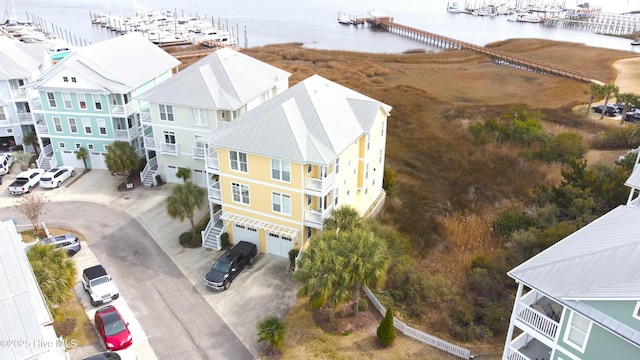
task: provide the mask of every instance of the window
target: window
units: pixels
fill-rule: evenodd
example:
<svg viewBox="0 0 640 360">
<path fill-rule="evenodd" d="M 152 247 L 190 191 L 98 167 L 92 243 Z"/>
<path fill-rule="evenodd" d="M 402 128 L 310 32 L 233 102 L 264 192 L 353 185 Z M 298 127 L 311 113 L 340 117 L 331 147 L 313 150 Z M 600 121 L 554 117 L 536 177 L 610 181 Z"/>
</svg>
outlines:
<svg viewBox="0 0 640 360">
<path fill-rule="evenodd" d="M 159 106 L 160 118 L 161 120 L 166 121 L 174 121 L 172 106 L 170 105 L 166 105 L 160 104 Z"/>
<path fill-rule="evenodd" d="M 312 205 L 312 196 L 310 195 L 306 195 L 307 199 L 307 205 L 310 206 Z"/>
<path fill-rule="evenodd" d="M 83 118 L 82 121 L 85 134 L 92 134 L 91 124 L 90 123 L 90 119 L 86 118 Z"/>
<path fill-rule="evenodd" d="M 569 321 L 569 326 L 567 332 L 566 330 L 564 341 L 581 351 L 583 351 L 586 345 L 587 339 L 590 331 L 591 325 L 591 321 L 585 317 L 575 312 L 571 312 L 571 317 Z"/>
<path fill-rule="evenodd" d="M 77 150 L 81 148 L 81 144 L 79 143 L 75 143 L 74 146 L 75 144 L 75 149 Z"/>
<path fill-rule="evenodd" d="M 368 162 L 365 166 L 365 179 L 368 179 L 369 171 L 369 166 Z"/>
<path fill-rule="evenodd" d="M 339 158 L 336 158 L 335 165 L 335 173 L 338 174 L 339 172 Z"/>
<path fill-rule="evenodd" d="M 97 119 L 97 123 L 99 128 L 99 134 L 102 135 L 107 135 L 107 131 L 106 124 L 104 119 Z"/>
<path fill-rule="evenodd" d="M 207 126 L 208 122 L 207 121 L 207 110 L 205 109 L 198 109 L 194 108 L 192 109 L 193 121 L 193 125 L 206 126 Z"/>
<path fill-rule="evenodd" d="M 67 109 L 72 108 L 72 105 L 70 93 L 62 93 L 63 100 L 64 104 L 64 107 Z"/>
<path fill-rule="evenodd" d="M 385 122 L 383 119 L 381 129 L 381 136 L 384 136 L 385 126 Z"/>
<path fill-rule="evenodd" d="M 289 182 L 290 180 L 290 162 L 272 159 L 271 158 L 272 179 Z"/>
<path fill-rule="evenodd" d="M 71 77 L 71 81 L 74 83 L 78 82 L 76 81 L 76 77 Z"/>
<path fill-rule="evenodd" d="M 248 172 L 247 155 L 246 153 L 243 153 L 235 151 L 230 151 L 230 165 L 232 170 L 240 171 L 245 173 Z"/>
<path fill-rule="evenodd" d="M 337 186 L 334 190 L 334 206 L 337 206 L 338 204 L 339 190 Z"/>
<path fill-rule="evenodd" d="M 383 158 L 383 149 L 380 149 L 379 156 L 379 162 L 381 165 Z"/>
<path fill-rule="evenodd" d="M 76 120 L 75 118 L 68 118 L 69 127 L 71 132 L 71 133 L 76 134 L 78 133 L 77 125 Z"/>
<path fill-rule="evenodd" d="M 6 131 L 7 134 L 13 134 L 13 129 L 11 128 L 7 128 Z"/>
<path fill-rule="evenodd" d="M 232 183 L 232 189 L 233 201 L 249 205 L 249 189 L 247 185 L 243 185 L 236 183 Z"/>
<path fill-rule="evenodd" d="M 291 199 L 289 195 L 282 194 L 273 192 L 272 195 L 272 211 L 279 213 L 289 215 L 291 214 Z"/>
<path fill-rule="evenodd" d="M 164 142 L 167 144 L 176 144 L 175 132 L 169 131 L 165 131 L 163 132 L 164 138 Z"/>
<path fill-rule="evenodd" d="M 61 121 L 59 117 L 53 117 L 54 128 L 55 132 L 59 132 L 58 133 L 62 132 L 62 128 Z"/>
<path fill-rule="evenodd" d="M 58 144 L 59 148 L 64 149 L 65 147 L 65 143 L 63 142 L 59 142 Z"/>
<path fill-rule="evenodd" d="M 84 110 L 87 109 L 86 94 L 78 94 L 79 107 Z"/>
<path fill-rule="evenodd" d="M 307 239 L 309 239 L 312 235 L 312 229 L 311 227 L 307 227 Z"/>
<path fill-rule="evenodd" d="M 101 97 L 99 94 L 93 94 L 92 96 L 93 98 L 94 106 L 96 110 L 102 110 L 102 106 Z"/>
<path fill-rule="evenodd" d="M 87 144 L 88 151 L 89 150 L 94 150 L 94 145 L 92 144 Z"/>
<path fill-rule="evenodd" d="M 312 171 L 312 166 L 313 165 L 309 164 L 307 166 L 307 173 L 311 173 Z"/>
<path fill-rule="evenodd" d="M 67 76 L 63 76 L 63 82 L 68 82 L 69 80 Z"/>
<path fill-rule="evenodd" d="M 4 111 L 4 107 L 2 106 L 0 106 L 0 120 L 6 120 L 6 116 Z"/>
<path fill-rule="evenodd" d="M 366 138 L 366 150 L 369 150 L 370 148 L 370 137 L 367 133 Z"/>
<path fill-rule="evenodd" d="M 47 96 L 49 105 L 49 107 L 55 108 L 57 107 L 56 103 L 55 94 L 51 92 L 47 92 Z"/>
</svg>

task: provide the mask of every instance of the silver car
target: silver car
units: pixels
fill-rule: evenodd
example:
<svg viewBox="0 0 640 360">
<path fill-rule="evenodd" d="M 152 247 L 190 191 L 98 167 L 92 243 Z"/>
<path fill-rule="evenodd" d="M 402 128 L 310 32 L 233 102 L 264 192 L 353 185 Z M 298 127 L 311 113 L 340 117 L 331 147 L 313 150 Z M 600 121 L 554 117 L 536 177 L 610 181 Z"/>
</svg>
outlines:
<svg viewBox="0 0 640 360">
<path fill-rule="evenodd" d="M 58 248 L 64 248 L 67 252 L 68 256 L 72 256 L 76 254 L 81 249 L 81 245 L 79 240 L 75 234 L 70 233 L 68 234 L 54 236 L 41 240 L 41 243 L 46 244 L 50 244 L 54 245 Z"/>
</svg>

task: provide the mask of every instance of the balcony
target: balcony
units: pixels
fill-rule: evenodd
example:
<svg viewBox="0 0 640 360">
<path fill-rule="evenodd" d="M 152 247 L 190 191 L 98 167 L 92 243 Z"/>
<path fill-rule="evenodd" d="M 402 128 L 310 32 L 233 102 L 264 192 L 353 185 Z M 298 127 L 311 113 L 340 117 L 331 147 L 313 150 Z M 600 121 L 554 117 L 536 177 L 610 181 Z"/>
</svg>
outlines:
<svg viewBox="0 0 640 360">
<path fill-rule="evenodd" d="M 156 150 L 155 141 L 154 137 L 151 135 L 150 137 L 149 135 L 143 137 L 144 145 L 144 147 L 150 150 Z"/>
<path fill-rule="evenodd" d="M 198 159 L 202 160 L 205 159 L 206 148 L 194 145 L 192 148 L 193 159 Z"/>
<path fill-rule="evenodd" d="M 317 229 L 323 229 L 325 219 L 331 216 L 331 212 L 334 206 L 330 206 L 324 210 L 319 209 L 317 210 L 306 210 L 305 212 L 304 225 L 310 227 Z"/>
<path fill-rule="evenodd" d="M 152 119 L 151 114 L 152 113 L 144 111 L 140 113 L 140 119 L 142 123 L 150 124 L 152 123 Z"/>
<path fill-rule="evenodd" d="M 11 124 L 9 120 L 0 120 L 0 127 L 6 127 L 11 126 Z"/>
<path fill-rule="evenodd" d="M 160 150 L 162 154 L 173 155 L 178 155 L 178 145 L 173 143 L 163 143 L 165 142 L 161 143 L 161 147 Z"/>
<path fill-rule="evenodd" d="M 529 334 L 525 333 L 522 333 L 510 343 L 507 350 L 506 359 L 511 360 L 518 360 L 551 359 L 551 353 L 552 349 Z"/>
<path fill-rule="evenodd" d="M 34 99 L 30 99 L 29 103 L 32 110 L 43 110 L 42 101 L 41 103 L 40 98 L 32 98 Z"/>
<path fill-rule="evenodd" d="M 18 112 L 17 114 L 19 122 L 22 124 L 33 124 L 33 120 L 32 113 L 30 112 Z"/>
<path fill-rule="evenodd" d="M 12 89 L 11 91 L 13 99 L 15 100 L 26 99 L 27 97 L 27 93 L 25 89 Z"/>
<path fill-rule="evenodd" d="M 216 181 L 208 187 L 208 196 L 211 202 L 218 204 L 221 204 L 222 202 L 220 185 L 220 181 Z"/>
<path fill-rule="evenodd" d="M 329 173 L 326 177 L 320 179 L 316 178 L 305 178 L 305 193 L 310 195 L 322 197 L 328 193 L 333 189 L 334 181 L 335 178 L 333 173 Z"/>
<path fill-rule="evenodd" d="M 44 118 L 42 118 L 41 121 L 37 121 L 35 125 L 36 132 L 40 135 L 49 134 L 49 131 L 46 123 L 44 120 Z"/>
<path fill-rule="evenodd" d="M 217 149 L 213 148 L 209 148 L 209 150 L 205 157 L 205 161 L 206 167 L 207 172 L 214 174 L 219 174 L 220 170 L 218 153 Z"/>
<path fill-rule="evenodd" d="M 137 137 L 139 133 L 138 128 L 131 128 L 127 129 L 116 129 L 115 132 L 115 139 L 117 140 L 124 141 L 128 142 Z"/>
<path fill-rule="evenodd" d="M 516 308 L 516 320 L 523 325 L 546 337 L 546 338 L 554 342 L 559 325 L 558 323 L 562 314 L 562 306 L 546 297 L 535 290 L 531 290 L 522 297 Z"/>
<path fill-rule="evenodd" d="M 122 105 L 111 105 L 111 113 L 114 115 L 127 115 L 131 113 L 136 107 L 134 102 L 129 102 L 129 103 Z"/>
</svg>

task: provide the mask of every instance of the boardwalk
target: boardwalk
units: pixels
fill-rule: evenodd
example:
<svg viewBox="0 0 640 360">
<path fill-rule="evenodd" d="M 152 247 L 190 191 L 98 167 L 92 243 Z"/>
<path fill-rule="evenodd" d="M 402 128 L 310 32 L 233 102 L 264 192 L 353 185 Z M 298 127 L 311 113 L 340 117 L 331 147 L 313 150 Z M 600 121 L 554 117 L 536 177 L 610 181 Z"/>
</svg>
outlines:
<svg viewBox="0 0 640 360">
<path fill-rule="evenodd" d="M 466 49 L 478 52 L 488 56 L 496 63 L 509 65 L 526 69 L 565 77 L 588 83 L 592 82 L 601 83 L 591 74 L 531 59 L 501 51 L 487 48 L 440 35 L 432 33 L 393 22 L 393 18 L 383 17 L 381 18 L 370 18 L 365 20 L 369 25 L 381 28 L 391 32 L 439 47 L 459 49 Z"/>
</svg>

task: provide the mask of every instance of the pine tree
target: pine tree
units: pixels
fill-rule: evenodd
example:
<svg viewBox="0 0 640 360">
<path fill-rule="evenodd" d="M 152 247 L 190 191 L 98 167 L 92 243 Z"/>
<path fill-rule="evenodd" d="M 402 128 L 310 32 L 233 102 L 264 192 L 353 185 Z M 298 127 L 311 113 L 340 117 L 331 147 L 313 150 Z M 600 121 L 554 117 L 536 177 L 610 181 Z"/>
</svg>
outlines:
<svg viewBox="0 0 640 360">
<path fill-rule="evenodd" d="M 395 329 L 393 323 L 393 312 L 390 306 L 386 312 L 385 316 L 381 322 L 377 330 L 377 336 L 378 340 L 382 346 L 387 347 L 391 345 L 394 341 L 396 337 Z"/>
</svg>

